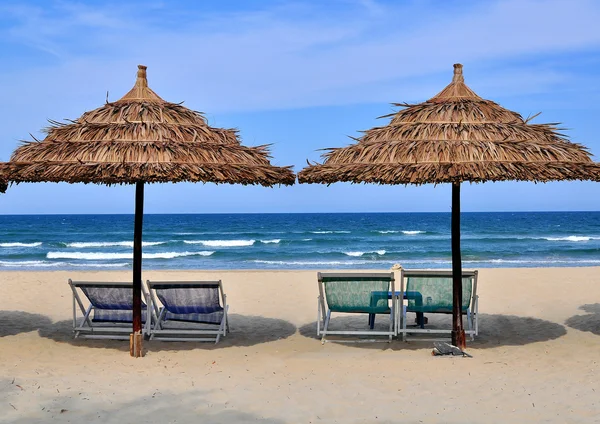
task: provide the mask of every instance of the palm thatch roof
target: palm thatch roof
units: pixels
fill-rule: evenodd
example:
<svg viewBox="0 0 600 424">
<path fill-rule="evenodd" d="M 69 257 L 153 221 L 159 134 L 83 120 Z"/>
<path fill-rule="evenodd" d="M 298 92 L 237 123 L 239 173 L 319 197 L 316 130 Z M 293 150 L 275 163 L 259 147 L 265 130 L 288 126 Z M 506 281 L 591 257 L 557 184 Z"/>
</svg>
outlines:
<svg viewBox="0 0 600 424">
<path fill-rule="evenodd" d="M 292 185 L 296 179 L 290 167 L 278 167 L 270 164 L 268 146 L 246 147 L 241 145 L 236 130 L 210 127 L 202 114 L 175 103 L 166 102 L 148 87 L 145 66 L 140 65 L 135 86 L 119 100 L 85 113 L 76 120 L 65 123 L 52 121 L 44 140 L 26 142 L 13 153 L 10 162 L 2 165 L 0 169 L 9 182 L 54 182 L 114 184 L 144 182 L 200 182 L 257 184 L 268 186 L 279 184 Z"/>
<path fill-rule="evenodd" d="M 455 64 L 453 81 L 438 94 L 424 103 L 416 104 L 394 104 L 404 108 L 392 115 L 389 125 L 368 130 L 349 147 L 325 149 L 324 164 L 310 164 L 297 175 L 300 183 L 362 182 L 386 184 L 408 184 L 477 182 L 514 180 L 544 182 L 555 180 L 600 180 L 600 165 L 594 163 L 585 147 L 571 142 L 560 131 L 556 124 L 532 124 L 517 113 L 506 109 L 494 102 L 481 98 L 464 83 L 461 64 Z"/>
</svg>

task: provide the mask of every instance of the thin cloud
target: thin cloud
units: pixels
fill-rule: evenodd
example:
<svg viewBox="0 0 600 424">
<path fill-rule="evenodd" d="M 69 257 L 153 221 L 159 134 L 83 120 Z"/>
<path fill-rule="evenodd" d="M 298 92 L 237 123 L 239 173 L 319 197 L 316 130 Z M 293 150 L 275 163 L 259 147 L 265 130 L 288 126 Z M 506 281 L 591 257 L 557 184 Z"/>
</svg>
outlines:
<svg viewBox="0 0 600 424">
<path fill-rule="evenodd" d="M 57 62 L 42 69 L 33 67 L 5 76 L 15 91 L 31 85 L 37 72 L 45 77 L 33 91 L 42 96 L 54 87 L 62 87 L 65 93 L 74 83 L 82 89 L 91 81 L 104 92 L 124 93 L 130 83 L 122 75 L 133 74 L 137 63 L 148 64 L 150 83 L 169 100 L 198 99 L 204 108 L 213 112 L 261 110 L 377 102 L 421 100 L 432 95 L 448 81 L 452 62 L 463 61 L 471 86 L 489 88 L 489 95 L 503 94 L 519 80 L 518 93 L 545 91 L 558 84 L 568 84 L 567 74 L 551 69 L 535 68 L 531 60 L 574 50 L 596 50 L 600 44 L 600 31 L 590 31 L 600 19 L 600 4 L 589 0 L 553 1 L 532 1 L 448 2 L 438 8 L 430 2 L 389 3 L 367 0 L 321 3 L 277 3 L 258 8 L 221 12 L 164 7 L 159 2 L 141 10 L 136 5 L 116 4 L 89 6 L 79 3 L 59 2 L 49 9 L 20 6 L 5 7 L 3 11 L 13 18 L 5 30 L 12 35 L 13 42 L 23 42 L 59 57 Z M 489 83 L 486 74 L 495 76 L 510 75 L 511 79 L 499 78 L 496 84 Z"/>
</svg>

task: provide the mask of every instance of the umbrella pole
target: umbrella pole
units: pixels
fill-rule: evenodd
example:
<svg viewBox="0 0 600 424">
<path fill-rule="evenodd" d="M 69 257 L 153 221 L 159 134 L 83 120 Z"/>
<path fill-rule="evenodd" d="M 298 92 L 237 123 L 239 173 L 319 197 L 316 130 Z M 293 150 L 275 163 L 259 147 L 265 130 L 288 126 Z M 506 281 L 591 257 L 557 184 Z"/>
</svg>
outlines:
<svg viewBox="0 0 600 424">
<path fill-rule="evenodd" d="M 466 340 L 463 326 L 462 317 L 462 269 L 460 245 L 460 182 L 454 182 L 452 185 L 452 200 L 451 223 L 451 237 L 452 259 L 453 289 L 452 327 L 452 344 L 460 348 L 461 350 L 466 348 Z"/>
<path fill-rule="evenodd" d="M 130 355 L 133 357 L 139 357 L 143 356 L 142 345 L 143 336 L 142 331 L 142 314 L 141 307 L 142 301 L 141 296 L 142 274 L 142 239 L 143 217 L 144 191 L 144 182 L 136 182 L 134 234 L 133 257 L 133 333 L 130 337 Z"/>
</svg>

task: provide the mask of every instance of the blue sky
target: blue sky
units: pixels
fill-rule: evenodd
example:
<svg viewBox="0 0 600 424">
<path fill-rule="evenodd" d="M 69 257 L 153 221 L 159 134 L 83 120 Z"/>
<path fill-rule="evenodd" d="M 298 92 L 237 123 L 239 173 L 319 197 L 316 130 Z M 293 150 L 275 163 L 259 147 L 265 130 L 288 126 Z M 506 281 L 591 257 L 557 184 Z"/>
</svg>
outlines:
<svg viewBox="0 0 600 424">
<path fill-rule="evenodd" d="M 424 102 L 451 81 L 453 63 L 463 63 L 466 83 L 480 95 L 527 116 L 542 112 L 533 122 L 561 122 L 571 140 L 585 145 L 600 162 L 600 140 L 597 123 L 600 106 L 600 2 L 589 0 L 390 1 L 364 0 L 296 1 L 9 1 L 0 4 L 0 84 L 1 94 L 0 160 L 6 161 L 22 139 L 41 138 L 48 120 L 74 119 L 102 105 L 107 96 L 116 101 L 133 86 L 138 63 L 147 65 L 149 85 L 163 98 L 205 113 L 212 126 L 239 128 L 244 145 L 272 144 L 273 163 L 302 169 L 307 160 L 320 160 L 321 148 L 346 146 L 360 131 L 388 122 L 377 117 L 392 112 L 391 102 Z M 339 184 L 328 186 L 312 185 L 272 188 L 206 184 L 161 184 L 146 186 L 146 213 L 430 211 L 450 211 L 450 187 L 446 185 L 413 187 Z M 462 185 L 463 211 L 600 210 L 600 186 L 586 181 L 541 184 L 508 182 Z M 134 187 L 56 184 L 20 184 L 0 197 L 0 213 L 133 213 Z"/>
</svg>

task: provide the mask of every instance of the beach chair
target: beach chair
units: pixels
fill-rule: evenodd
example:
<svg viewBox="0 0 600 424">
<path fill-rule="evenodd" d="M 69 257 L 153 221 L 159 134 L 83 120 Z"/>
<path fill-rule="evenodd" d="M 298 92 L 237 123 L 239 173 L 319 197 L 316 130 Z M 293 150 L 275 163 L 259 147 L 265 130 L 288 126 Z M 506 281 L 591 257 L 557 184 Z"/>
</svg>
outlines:
<svg viewBox="0 0 600 424">
<path fill-rule="evenodd" d="M 317 326 L 317 336 L 321 336 L 321 342 L 325 343 L 327 335 L 387 336 L 389 342 L 396 334 L 396 320 L 395 313 L 397 305 L 397 299 L 395 294 L 394 273 L 317 273 L 319 290 Z M 372 315 L 365 330 L 328 330 L 332 312 L 339 313 L 359 313 Z M 389 329 L 385 331 L 369 329 L 370 324 L 374 323 L 375 314 L 389 314 Z"/>
<path fill-rule="evenodd" d="M 181 341 L 213 341 L 217 344 L 221 336 L 226 336 L 229 327 L 227 314 L 228 308 L 221 280 L 216 281 L 147 281 L 150 297 L 147 311 L 156 313 L 157 319 L 150 329 L 150 340 Z"/>
<path fill-rule="evenodd" d="M 407 335 L 411 333 L 450 334 L 452 329 L 445 329 L 425 328 L 426 319 L 423 314 L 452 314 L 453 292 L 452 270 L 410 270 L 404 269 L 400 272 L 402 277 L 401 290 L 401 298 L 406 299 L 403 305 L 399 325 L 403 341 L 408 340 Z M 462 313 L 466 316 L 467 326 L 466 334 L 470 335 L 472 341 L 478 333 L 478 304 L 477 283 L 478 271 L 462 271 Z M 407 312 L 413 312 L 417 314 L 417 328 L 407 328 Z M 404 291 L 404 279 L 406 279 L 406 291 Z"/>
<path fill-rule="evenodd" d="M 129 336 L 132 332 L 133 309 L 133 282 L 109 282 L 75 281 L 69 278 L 68 282 L 73 294 L 73 325 L 74 337 L 129 340 Z M 142 311 L 143 333 L 147 335 L 153 315 L 149 321 L 147 318 L 147 312 L 148 292 L 142 284 Z M 86 307 L 79 291 L 86 297 L 90 305 Z M 83 315 L 83 319 L 79 319 L 79 313 Z"/>
</svg>

